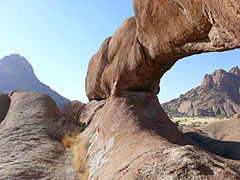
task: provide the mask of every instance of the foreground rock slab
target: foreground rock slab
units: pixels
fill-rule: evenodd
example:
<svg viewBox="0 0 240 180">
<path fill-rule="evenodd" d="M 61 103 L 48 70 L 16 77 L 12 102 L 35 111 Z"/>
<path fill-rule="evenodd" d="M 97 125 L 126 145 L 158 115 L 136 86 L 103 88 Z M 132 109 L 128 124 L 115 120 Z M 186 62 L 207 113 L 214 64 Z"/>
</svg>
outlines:
<svg viewBox="0 0 240 180">
<path fill-rule="evenodd" d="M 59 111 L 54 101 L 49 96 L 38 93 L 27 93 L 18 91 L 10 94 L 11 104 L 7 114 L 7 115 L 0 125 L 0 175 L 1 179 L 9 179 L 13 180 L 28 179 L 77 179 L 77 176 L 74 175 L 74 171 L 71 164 L 71 154 L 65 149 L 61 143 L 55 139 L 54 125 L 59 115 Z"/>
<path fill-rule="evenodd" d="M 95 105 L 104 103 L 103 107 L 94 113 L 89 113 L 93 115 L 89 126 L 81 133 L 80 138 L 88 140 L 87 153 L 85 161 L 85 166 L 89 174 L 88 179 L 172 179 L 236 179 L 240 178 L 240 162 L 231 160 L 224 159 L 208 153 L 195 146 L 194 143 L 181 133 L 169 119 L 159 105 L 157 98 L 154 94 L 134 92 L 127 92 L 117 96 L 112 96 L 105 101 L 95 102 Z M 90 116 L 85 115 L 86 119 Z"/>
</svg>

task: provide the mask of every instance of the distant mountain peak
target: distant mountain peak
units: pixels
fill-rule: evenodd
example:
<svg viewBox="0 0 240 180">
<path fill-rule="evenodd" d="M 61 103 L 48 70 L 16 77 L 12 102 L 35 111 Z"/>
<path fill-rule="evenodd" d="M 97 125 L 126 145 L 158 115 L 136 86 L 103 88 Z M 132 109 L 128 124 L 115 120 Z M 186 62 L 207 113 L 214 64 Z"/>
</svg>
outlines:
<svg viewBox="0 0 240 180">
<path fill-rule="evenodd" d="M 27 61 L 25 57 L 20 55 L 21 54 L 10 54 L 10 55 L 3 57 L 2 61 Z"/>
<path fill-rule="evenodd" d="M 180 96 L 179 98 L 163 104 L 163 108 L 169 115 L 174 116 L 184 115 L 187 116 L 231 116 L 235 114 L 240 112 L 240 70 L 238 66 L 232 68 L 229 72 L 224 71 L 223 69 L 219 69 L 213 72 L 211 75 L 207 74 L 204 77 L 202 82 L 200 86 L 187 92 L 186 94 Z"/>
<path fill-rule="evenodd" d="M 208 89 L 214 87 L 219 87 L 226 88 L 235 86 L 236 87 L 232 82 L 231 80 L 233 77 L 233 75 L 236 79 L 236 77 L 240 77 L 240 70 L 237 65 L 236 67 L 232 68 L 229 72 L 224 71 L 226 70 L 220 69 L 219 69 L 213 72 L 211 75 L 207 74 L 205 75 L 203 80 L 201 84 L 201 87 L 205 89 Z"/>
<path fill-rule="evenodd" d="M 33 76 L 35 78 L 34 70 L 33 69 L 31 65 L 26 59 L 25 57 L 21 56 L 18 54 L 12 54 L 8 56 L 6 56 L 0 60 L 0 64 L 2 73 L 4 73 L 4 71 L 10 74 L 17 75 L 21 75 L 23 72 L 28 74 L 28 76 Z M 0 73 L 1 75 L 1 71 Z"/>
<path fill-rule="evenodd" d="M 240 70 L 238 66 L 234 67 L 228 72 L 235 75 L 240 78 Z"/>
<path fill-rule="evenodd" d="M 39 81 L 35 74 L 32 66 L 31 65 L 24 56 L 22 56 L 19 54 L 10 54 L 12 55 L 6 56 L 2 59 L 0 59 L 0 91 L 6 92 L 7 93 L 13 90 L 32 91 L 39 92 L 47 94 L 53 98 L 56 102 L 59 107 L 60 107 L 69 102 L 69 100 L 63 97 L 51 89 L 46 85 Z"/>
</svg>

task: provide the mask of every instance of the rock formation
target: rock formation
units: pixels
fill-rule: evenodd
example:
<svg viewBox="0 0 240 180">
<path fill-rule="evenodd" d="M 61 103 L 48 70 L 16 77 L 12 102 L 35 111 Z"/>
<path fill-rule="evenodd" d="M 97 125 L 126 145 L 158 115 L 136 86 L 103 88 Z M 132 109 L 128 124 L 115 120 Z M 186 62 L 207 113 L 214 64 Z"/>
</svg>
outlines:
<svg viewBox="0 0 240 180">
<path fill-rule="evenodd" d="M 176 61 L 182 58 L 193 54 L 212 51 L 222 51 L 240 47 L 239 18 L 239 2 L 235 0 L 229 0 L 222 2 L 211 0 L 192 1 L 182 0 L 175 1 L 171 0 L 163 1 L 151 0 L 134 0 L 134 10 L 136 16 L 126 20 L 113 36 L 105 40 L 96 55 L 90 60 L 86 82 L 86 92 L 89 100 L 106 100 L 104 107 L 96 113 L 88 127 L 81 133 L 81 137 L 88 139 L 88 147 L 86 163 L 89 173 L 89 179 L 169 179 L 173 178 L 186 179 L 210 179 L 239 178 L 239 170 L 235 163 L 227 161 L 209 154 L 191 145 L 195 144 L 178 131 L 163 111 L 158 103 L 156 95 L 159 91 L 159 82 L 164 73 L 173 66 Z M 168 153 L 174 157 L 169 163 Z M 185 165 L 181 167 L 184 157 L 189 160 L 184 161 Z M 221 164 L 206 162 L 221 162 L 225 162 Z M 227 170 L 230 166 L 234 167 L 231 171 Z"/>
<path fill-rule="evenodd" d="M 35 74 L 31 65 L 25 58 L 17 54 L 13 54 L 9 56 L 6 56 L 2 59 L 0 61 L 0 91 L 2 91 L 6 93 L 10 92 L 14 90 L 20 90 L 30 92 L 39 92 L 47 94 L 53 98 L 59 107 L 61 107 L 65 104 L 69 102 L 69 100 L 63 97 L 46 85 L 39 81 Z"/>
<path fill-rule="evenodd" d="M 181 132 L 175 126 L 164 112 L 159 103 L 156 95 L 159 90 L 159 82 L 164 73 L 179 59 L 193 54 L 211 51 L 222 51 L 240 47 L 239 18 L 240 1 L 236 0 L 228 0 L 224 1 L 210 0 L 191 1 L 185 0 L 134 0 L 134 9 L 136 16 L 126 20 L 113 36 L 105 40 L 102 46 L 95 56 L 91 59 L 86 80 L 86 92 L 90 102 L 81 109 L 80 120 L 84 127 L 83 131 L 77 135 L 74 142 L 68 143 L 64 141 L 64 145 L 72 150 L 74 157 L 73 165 L 76 171 L 82 179 L 100 180 L 115 179 L 139 179 L 240 179 L 240 161 L 229 160 L 212 154 L 202 149 Z M 44 179 L 61 178 L 65 171 L 60 168 L 66 168 L 63 162 L 68 159 L 65 155 L 65 150 L 57 140 L 61 135 L 63 122 L 54 118 L 58 115 L 58 111 L 52 100 L 35 100 L 38 96 L 43 97 L 47 96 L 15 92 L 11 97 L 11 104 L 7 115 L 0 126 L 1 142 L 9 142 L 0 154 L 5 156 L 0 158 L 1 163 L 6 169 L 0 169 L 0 177 L 7 179 Z M 29 138 L 34 142 L 31 146 L 24 138 Z M 14 177 L 9 170 L 15 168 Z M 14 151 L 15 142 L 19 144 Z M 6 134 L 10 135 L 9 140 Z M 25 152 L 29 152 L 27 157 Z"/>
<path fill-rule="evenodd" d="M 228 72 L 221 70 L 217 70 L 211 75 L 205 75 L 201 85 L 198 87 L 189 91 L 183 95 L 178 98 L 166 103 L 162 104 L 162 106 L 166 113 L 171 116 L 227 116 L 231 117 L 240 111 L 240 70 L 238 67 L 234 67 Z"/>
<path fill-rule="evenodd" d="M 37 93 L 29 93 L 17 91 L 10 95 L 11 103 L 6 116 L 0 125 L 0 175 L 1 179 L 46 179 L 78 179 L 71 164 L 72 155 L 67 151 L 58 139 L 59 138 L 57 124 L 60 113 L 54 101 L 49 96 Z M 2 111 L 1 107 L 0 114 Z"/>
</svg>

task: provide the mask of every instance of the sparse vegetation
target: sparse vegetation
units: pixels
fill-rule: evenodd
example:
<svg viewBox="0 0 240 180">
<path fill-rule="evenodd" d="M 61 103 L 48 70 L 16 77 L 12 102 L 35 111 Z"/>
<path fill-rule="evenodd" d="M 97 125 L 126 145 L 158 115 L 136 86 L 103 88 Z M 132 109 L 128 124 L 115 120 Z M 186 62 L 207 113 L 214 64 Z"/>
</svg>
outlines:
<svg viewBox="0 0 240 180">
<path fill-rule="evenodd" d="M 80 133 L 84 130 L 85 126 L 81 121 L 80 117 L 84 106 L 84 104 L 75 101 L 68 104 L 64 106 L 63 111 L 61 117 L 62 127 L 61 125 L 63 131 L 62 134 L 63 134 L 63 138 L 61 140 L 64 146 L 68 149 L 73 153 L 73 166 L 76 171 L 79 175 L 82 180 L 87 180 L 88 178 L 88 170 L 86 166 L 87 152 L 87 139 L 80 136 Z"/>
<path fill-rule="evenodd" d="M 81 138 L 79 134 L 74 136 L 72 135 L 65 135 L 62 140 L 63 143 L 65 147 L 71 150 L 73 154 L 73 166 L 76 171 L 79 175 L 82 180 L 87 180 L 88 178 L 88 170 L 86 166 L 87 154 L 87 139 L 83 138 Z"/>
<path fill-rule="evenodd" d="M 171 117 L 171 120 L 178 125 L 185 124 L 185 125 L 192 124 L 198 125 L 210 123 L 218 121 L 227 120 L 229 120 L 229 118 L 225 117 Z"/>
</svg>

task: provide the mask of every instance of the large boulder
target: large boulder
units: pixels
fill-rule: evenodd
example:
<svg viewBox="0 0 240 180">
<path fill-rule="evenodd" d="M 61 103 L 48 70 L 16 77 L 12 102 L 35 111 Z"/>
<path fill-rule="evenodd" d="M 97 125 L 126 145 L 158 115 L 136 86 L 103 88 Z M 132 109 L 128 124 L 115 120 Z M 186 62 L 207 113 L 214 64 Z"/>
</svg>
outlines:
<svg viewBox="0 0 240 180">
<path fill-rule="evenodd" d="M 87 127 L 80 135 L 81 139 L 87 141 L 87 146 L 82 148 L 87 152 L 84 158 L 84 169 L 81 173 L 88 173 L 88 179 L 175 179 L 222 179 L 226 178 L 231 179 L 236 179 L 240 178 L 239 173 L 240 172 L 239 163 L 232 160 L 227 160 L 208 153 L 195 146 L 190 140 L 181 133 L 169 119 L 160 106 L 156 95 L 150 93 L 138 92 L 125 92 L 116 96 L 112 96 L 105 101 L 96 102 L 91 102 L 91 109 L 98 106 L 102 108 L 91 112 L 87 108 L 85 113 L 89 112 L 89 116 L 83 116 L 82 119 L 90 122 Z M 81 154 L 82 150 L 74 153 L 76 154 Z M 88 119 L 91 114 L 91 120 Z"/>
<path fill-rule="evenodd" d="M 11 104 L 7 115 L 0 125 L 0 175 L 1 179 L 62 179 L 77 179 L 77 176 L 75 177 L 74 171 L 71 165 L 71 155 L 63 146 L 61 142 L 56 139 L 54 128 L 59 115 L 59 111 L 54 101 L 49 96 L 38 93 L 29 93 L 17 91 L 10 94 Z"/>
</svg>

